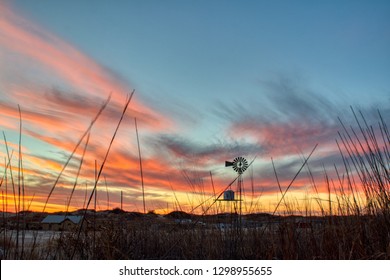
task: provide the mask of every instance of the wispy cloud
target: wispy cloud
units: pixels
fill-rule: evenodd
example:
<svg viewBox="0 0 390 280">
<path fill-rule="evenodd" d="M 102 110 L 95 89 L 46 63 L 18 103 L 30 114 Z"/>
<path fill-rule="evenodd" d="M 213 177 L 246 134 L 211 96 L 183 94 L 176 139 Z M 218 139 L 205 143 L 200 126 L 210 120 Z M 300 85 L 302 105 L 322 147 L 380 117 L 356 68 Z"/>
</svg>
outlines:
<svg viewBox="0 0 390 280">
<path fill-rule="evenodd" d="M 339 107 L 314 91 L 306 89 L 303 85 L 297 85 L 291 80 L 284 78 L 280 78 L 272 81 L 263 82 L 259 91 L 262 96 L 262 102 L 255 102 L 245 107 L 241 105 L 234 105 L 227 110 L 226 105 L 220 106 L 216 111 L 217 114 L 224 118 L 230 119 L 231 124 L 228 132 L 235 138 L 243 138 L 248 137 L 253 139 L 261 146 L 264 155 L 276 157 L 291 154 L 295 154 L 309 150 L 317 143 L 325 145 L 334 140 L 337 135 L 337 130 L 339 126 L 337 118 L 339 112 Z"/>
<path fill-rule="evenodd" d="M 102 177 L 106 180 L 109 193 L 114 196 L 111 206 L 118 205 L 119 197 L 122 190 L 129 206 L 141 210 L 142 200 L 139 158 L 134 125 L 134 116 L 138 120 L 140 131 L 142 159 L 147 198 L 150 207 L 164 207 L 175 200 L 173 193 L 188 202 L 190 208 L 199 202 L 192 195 L 205 199 L 211 197 L 214 191 L 223 190 L 236 174 L 225 172 L 224 162 L 243 155 L 250 160 L 257 156 L 257 160 L 244 177 L 254 182 L 245 186 L 245 191 L 259 195 L 273 195 L 280 192 L 271 163 L 273 157 L 282 189 L 286 187 L 312 148 L 319 145 L 309 164 L 313 176 L 322 183 L 324 168 L 342 163 L 335 141 L 341 128 L 338 117 L 342 118 L 348 125 L 354 122 L 350 113 L 345 113 L 350 104 L 342 105 L 334 103 L 305 84 L 291 78 L 279 77 L 259 83 L 259 94 L 255 101 L 234 103 L 220 102 L 211 114 L 221 120 L 222 132 L 215 138 L 200 142 L 179 131 L 183 124 L 196 127 L 203 125 L 196 117 L 201 108 L 184 107 L 182 101 L 161 101 L 163 109 L 150 107 L 141 102 L 142 98 L 133 100 L 115 140 Z M 35 195 L 35 205 L 41 206 L 68 157 L 107 97 L 111 94 L 112 100 L 92 128 L 76 190 L 74 207 L 82 207 L 86 189 L 90 193 L 95 177 L 95 165 L 99 168 L 113 133 L 127 95 L 132 89 L 127 80 L 112 70 L 103 66 L 45 29 L 20 16 L 4 4 L 0 4 L 0 96 L 0 126 L 15 136 L 19 131 L 19 104 L 22 112 L 22 138 L 25 181 L 27 193 L 31 198 Z M 56 204 L 63 206 L 75 181 L 86 139 L 84 138 L 61 178 L 50 202 L 52 207 Z M 306 191 L 312 187 L 306 168 L 295 182 L 292 190 Z M 377 123 L 377 112 L 372 108 L 361 108 L 369 123 Z M 381 104 L 380 108 L 385 121 L 390 117 L 390 104 Z M 40 152 L 29 142 L 30 138 L 47 146 Z M 17 172 L 18 158 L 14 151 L 12 171 Z M 17 152 L 19 144 L 15 141 L 8 144 L 11 149 Z M 2 146 L 0 155 L 6 160 L 7 156 Z M 105 189 L 103 178 L 98 187 Z M 211 184 L 210 170 L 213 176 L 214 190 Z M 319 190 L 325 190 L 321 184 Z M 4 168 L 5 160 L 0 165 Z"/>
<path fill-rule="evenodd" d="M 19 114 L 17 104 L 21 109 L 23 126 L 22 130 L 23 138 L 33 138 L 47 144 L 46 151 L 33 150 L 23 158 L 26 177 L 27 192 L 38 192 L 43 194 L 51 188 L 57 175 L 82 134 L 98 111 L 106 98 L 111 94 L 111 101 L 93 128 L 80 180 L 93 182 L 95 161 L 101 161 L 114 130 L 114 125 L 118 120 L 126 97 L 133 89 L 122 76 L 103 66 L 53 34 L 16 13 L 3 2 L 0 6 L 0 52 L 1 58 L 0 93 L 2 97 L 0 103 L 0 125 L 18 134 L 19 128 Z M 138 169 L 138 158 L 127 151 L 134 148 L 134 116 L 145 131 L 158 131 L 174 125 L 174 121 L 157 111 L 141 103 L 137 96 L 132 102 L 125 119 L 125 124 L 118 135 L 110 161 L 111 167 L 107 169 L 106 176 L 114 186 L 139 186 L 139 173 L 129 171 Z M 72 181 L 82 150 L 80 147 L 76 152 L 71 164 L 63 175 L 64 183 Z M 145 168 L 152 170 L 156 169 L 155 159 L 145 159 Z M 65 185 L 59 184 L 57 194 L 63 201 L 66 196 Z M 55 160 L 42 155 L 62 152 L 63 156 Z M 17 156 L 13 157 L 13 169 L 17 164 Z M 23 139 L 22 145 L 29 145 L 28 140 Z M 155 174 L 152 184 L 159 180 Z M 16 144 L 9 142 L 10 147 Z"/>
<path fill-rule="evenodd" d="M 255 144 L 235 141 L 224 141 L 222 140 L 211 143 L 198 143 L 179 135 L 171 134 L 170 135 L 164 134 L 160 134 L 149 140 L 156 146 L 156 149 L 160 148 L 168 154 L 165 155 L 172 160 L 176 160 L 179 162 L 193 162 L 197 161 L 199 165 L 223 164 L 225 160 L 230 160 L 238 155 L 250 155 L 255 153 L 261 151 L 261 147 Z"/>
<path fill-rule="evenodd" d="M 122 104 L 126 95 L 132 90 L 128 83 L 119 75 L 98 63 L 69 44 L 47 31 L 13 12 L 7 5 L 1 3 L 0 34 L 0 48 L 2 52 L 2 60 L 8 67 L 2 67 L 1 92 L 14 102 L 31 105 L 38 105 L 30 102 L 38 103 L 42 106 L 56 105 L 62 108 L 62 113 L 71 110 L 78 110 L 82 105 L 84 110 L 93 109 L 93 105 L 101 103 L 110 93 L 113 97 L 113 102 L 115 106 Z M 160 128 L 172 123 L 169 119 L 135 100 L 132 105 L 132 114 L 153 127 Z"/>
</svg>

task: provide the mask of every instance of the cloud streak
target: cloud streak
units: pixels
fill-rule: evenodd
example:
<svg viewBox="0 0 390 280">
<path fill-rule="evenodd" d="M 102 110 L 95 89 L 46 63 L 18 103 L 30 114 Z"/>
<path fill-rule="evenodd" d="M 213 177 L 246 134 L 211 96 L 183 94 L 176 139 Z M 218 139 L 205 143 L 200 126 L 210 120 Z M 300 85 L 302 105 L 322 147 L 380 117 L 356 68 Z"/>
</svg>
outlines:
<svg viewBox="0 0 390 280">
<path fill-rule="evenodd" d="M 64 112 L 69 108 L 77 109 L 85 100 L 84 109 L 90 108 L 91 104 L 95 104 L 90 100 L 98 100 L 100 104 L 111 92 L 115 107 L 123 103 L 126 96 L 131 90 L 128 84 L 123 78 L 97 63 L 90 58 L 73 47 L 40 27 L 16 14 L 5 4 L 1 4 L 0 31 L 0 47 L 3 53 L 4 60 L 9 66 L 1 71 L 9 71 L 3 74 L 9 79 L 14 75 L 17 82 L 24 81 L 24 85 L 15 86 L 12 80 L 2 81 L 3 93 L 19 102 L 22 97 L 36 102 L 47 101 L 43 104 L 62 104 Z M 153 127 L 160 128 L 172 123 L 170 120 L 135 100 L 132 107 L 133 114 Z M 66 93 L 53 89 L 57 85 L 68 87 Z M 81 92 L 85 98 L 80 99 L 81 95 L 75 95 L 71 92 Z M 28 89 L 32 87 L 34 91 Z M 23 71 L 24 67 L 28 70 Z"/>
<path fill-rule="evenodd" d="M 111 206 L 118 206 L 119 196 L 122 190 L 127 200 L 126 205 L 141 210 L 142 200 L 140 170 L 134 123 L 135 116 L 139 123 L 146 195 L 148 206 L 166 208 L 166 204 L 175 205 L 175 195 L 181 198 L 182 208 L 190 209 L 224 189 L 236 176 L 233 170 L 224 168 L 224 162 L 244 155 L 249 161 L 256 157 L 256 161 L 244 175 L 246 193 L 256 197 L 280 194 L 272 167 L 271 157 L 274 161 L 283 191 L 287 186 L 311 149 L 318 143 L 319 147 L 309 162 L 310 171 L 319 183 L 317 190 L 327 192 L 323 177 L 324 167 L 340 166 L 342 161 L 334 139 L 341 128 L 337 117 L 345 118 L 349 125 L 353 119 L 343 112 L 339 104 L 335 104 L 304 84 L 290 78 L 280 77 L 259 83 L 260 101 L 231 103 L 221 102 L 215 105 L 212 116 L 220 119 L 224 130 L 211 140 L 197 141 L 177 129 L 183 121 L 196 127 L 203 124 L 187 110 L 200 112 L 199 108 L 184 108 L 181 101 L 170 102 L 165 100 L 165 113 L 145 105 L 136 99 L 132 103 L 115 140 L 98 188 L 105 190 L 105 180 L 110 195 L 114 196 Z M 8 146 L 14 151 L 12 166 L 13 173 L 18 173 L 17 141 L 19 122 L 17 104 L 21 105 L 23 126 L 22 131 L 24 168 L 26 191 L 31 199 L 35 195 L 34 205 L 41 206 L 68 157 L 107 97 L 111 92 L 112 100 L 92 128 L 76 189 L 74 208 L 81 207 L 86 189 L 89 195 L 95 179 L 95 163 L 99 169 L 119 117 L 127 94 L 131 91 L 130 85 L 124 78 L 100 64 L 51 33 L 20 16 L 4 4 L 0 4 L 0 55 L 2 64 L 0 70 L 0 126 L 13 137 Z M 84 139 L 61 178 L 51 200 L 51 207 L 61 209 L 68 197 L 75 181 L 85 143 Z M 312 184 L 306 168 L 292 186 L 291 191 L 313 192 Z M 362 108 L 370 123 L 376 122 L 370 108 Z M 29 142 L 30 138 L 46 146 L 42 152 Z M 389 120 L 389 106 L 384 104 L 383 116 L 385 120 Z M 2 145 L 0 155 L 6 159 L 6 153 Z M 210 183 L 213 175 L 214 188 Z M 177 113 L 166 112 L 172 109 Z"/>
<path fill-rule="evenodd" d="M 16 13 L 6 4 L 0 3 L 0 50 L 1 58 L 0 93 L 2 97 L 0 103 L 0 123 L 3 128 L 7 128 L 7 133 L 14 135 L 19 130 L 19 116 L 16 103 L 20 105 L 22 112 L 22 138 L 32 138 L 46 144 L 45 151 L 32 150 L 31 154 L 25 154 L 24 159 L 27 191 L 43 193 L 49 190 L 54 181 L 54 175 L 58 174 L 70 152 L 74 149 L 76 143 L 91 121 L 105 99 L 111 94 L 111 102 L 93 128 L 91 139 L 80 180 L 93 182 L 94 174 L 94 162 L 101 160 L 113 131 L 113 124 L 117 122 L 126 96 L 131 90 L 128 82 L 119 75 L 98 63 L 61 39 Z M 131 170 L 138 166 L 138 161 L 132 154 L 124 160 L 121 154 L 128 156 L 126 149 L 133 148 L 134 144 L 128 139 L 134 135 L 132 123 L 135 116 L 143 129 L 151 132 L 173 127 L 174 122 L 164 115 L 134 99 L 125 118 L 126 123 L 116 140 L 117 147 L 111 162 L 112 167 L 107 170 L 107 177 L 113 185 L 136 185 L 140 182 L 133 176 L 124 176 L 120 180 L 118 174 L 124 173 L 124 166 Z M 77 159 L 81 154 L 80 148 L 63 176 L 63 184 L 74 180 Z M 144 161 L 146 168 L 155 169 L 154 159 Z M 57 194 L 64 199 L 65 189 L 59 185 Z M 18 164 L 15 155 L 12 164 L 13 171 Z M 10 146 L 17 150 L 18 146 L 10 142 Z M 53 156 L 57 157 L 62 152 L 60 159 L 52 160 Z M 28 139 L 22 145 L 29 145 Z M 157 175 L 153 182 L 158 182 Z M 43 171 L 36 172 L 37 168 Z"/>
</svg>

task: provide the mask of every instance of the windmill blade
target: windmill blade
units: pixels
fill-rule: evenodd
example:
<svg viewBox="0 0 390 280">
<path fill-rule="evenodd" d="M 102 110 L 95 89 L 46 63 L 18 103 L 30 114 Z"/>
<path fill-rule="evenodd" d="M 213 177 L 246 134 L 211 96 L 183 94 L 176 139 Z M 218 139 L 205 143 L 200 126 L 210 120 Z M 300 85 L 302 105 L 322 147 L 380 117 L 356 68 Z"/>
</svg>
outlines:
<svg viewBox="0 0 390 280">
<path fill-rule="evenodd" d="M 248 161 L 244 158 L 240 156 L 240 157 L 235 158 L 233 162 L 233 168 L 236 172 L 240 174 L 244 173 L 244 172 L 248 167 Z"/>
<path fill-rule="evenodd" d="M 228 189 L 242 174 L 238 174 L 240 175 L 236 176 L 236 178 L 228 185 L 224 191 Z M 257 156 L 256 155 L 250 163 L 249 163 L 247 168 L 248 168 L 252 165 L 255 160 Z"/>
</svg>

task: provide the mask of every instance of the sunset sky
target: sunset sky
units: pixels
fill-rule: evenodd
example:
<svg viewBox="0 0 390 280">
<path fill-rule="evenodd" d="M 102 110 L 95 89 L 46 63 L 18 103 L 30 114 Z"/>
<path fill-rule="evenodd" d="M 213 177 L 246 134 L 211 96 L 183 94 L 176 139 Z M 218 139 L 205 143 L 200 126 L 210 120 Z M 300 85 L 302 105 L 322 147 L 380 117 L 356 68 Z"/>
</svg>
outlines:
<svg viewBox="0 0 390 280">
<path fill-rule="evenodd" d="M 137 120 L 142 160 L 147 211 L 191 210 L 198 205 L 205 207 L 237 176 L 234 170 L 223 165 L 241 155 L 253 163 L 243 176 L 246 211 L 273 211 L 281 196 L 272 166 L 272 157 L 283 191 L 313 148 L 318 145 L 307 165 L 317 181 L 320 194 L 327 191 L 323 183 L 325 169 L 331 177 L 342 162 L 335 140 L 342 129 L 338 117 L 348 126 L 356 125 L 350 107 L 363 113 L 369 124 L 376 126 L 378 122 L 377 109 L 388 124 L 390 119 L 390 4 L 388 0 L 355 1 L 224 1 L 134 0 L 106 1 L 0 0 L 0 127 L 5 136 L 1 135 L 0 155 L 1 197 L 3 210 L 15 211 L 13 190 L 24 184 L 26 205 L 23 209 L 41 210 L 60 172 L 81 138 L 80 143 L 49 199 L 46 211 L 64 210 L 74 185 L 76 189 L 71 201 L 71 210 L 82 208 L 94 185 L 95 165 L 100 168 L 126 101 L 131 92 L 135 92 L 115 139 L 98 184 L 98 210 L 119 207 L 122 191 L 124 210 L 143 212 L 142 190 L 135 124 Z M 313 185 L 308 175 L 308 169 L 304 168 L 288 192 L 299 210 L 314 193 Z M 90 134 L 82 138 L 91 122 L 110 95 L 109 103 L 92 127 Z M 22 162 L 19 156 L 19 104 L 22 120 L 21 148 Z M 85 148 L 85 155 L 78 178 L 77 173 Z M 23 181 L 19 175 L 21 162 L 23 166 Z M 5 168 L 10 157 L 12 167 Z"/>
</svg>

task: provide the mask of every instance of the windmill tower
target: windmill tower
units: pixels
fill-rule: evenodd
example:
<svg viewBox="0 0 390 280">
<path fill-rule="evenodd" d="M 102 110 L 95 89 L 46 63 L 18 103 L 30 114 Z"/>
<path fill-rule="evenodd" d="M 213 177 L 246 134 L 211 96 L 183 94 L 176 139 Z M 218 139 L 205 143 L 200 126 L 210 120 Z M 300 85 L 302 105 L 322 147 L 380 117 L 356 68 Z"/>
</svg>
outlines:
<svg viewBox="0 0 390 280">
<path fill-rule="evenodd" d="M 249 166 L 248 162 L 245 158 L 241 157 L 237 157 L 232 161 L 225 161 L 225 167 L 232 167 L 238 175 L 223 193 L 223 199 L 219 199 L 222 201 L 233 202 L 235 206 L 236 211 L 234 212 L 236 213 L 235 217 L 230 216 L 231 225 L 235 226 L 230 228 L 232 230 L 227 231 L 228 237 L 226 245 L 227 250 L 227 254 L 232 258 L 236 258 L 237 254 L 241 247 L 242 237 L 243 239 L 242 230 L 242 196 L 243 180 L 242 175 Z M 230 188 L 234 182 L 237 182 L 237 186 L 238 198 L 239 199 L 235 198 L 235 192 Z M 238 203 L 238 209 L 236 208 Z"/>
<path fill-rule="evenodd" d="M 238 173 L 237 182 L 237 191 L 239 196 L 238 200 L 239 204 L 238 213 L 241 218 L 242 212 L 242 188 L 243 182 L 242 175 L 248 167 L 249 166 L 248 162 L 245 158 L 241 157 L 236 157 L 232 162 L 228 161 L 225 162 L 225 167 L 233 167 L 234 170 Z M 224 191 L 224 199 L 227 200 L 234 200 L 234 193 L 231 189 Z"/>
<path fill-rule="evenodd" d="M 230 222 L 236 226 L 239 231 L 241 231 L 242 221 L 242 200 L 243 202 L 242 196 L 243 180 L 242 175 L 245 171 L 252 163 L 253 161 L 249 164 L 245 158 L 241 157 L 237 157 L 232 161 L 225 161 L 225 167 L 233 167 L 234 171 L 238 173 L 238 175 L 228 186 L 218 197 L 215 201 L 226 202 L 230 204 L 231 209 L 230 214 L 233 214 L 233 210 L 232 205 L 234 205 L 234 213 L 238 215 L 233 219 L 232 215 L 230 217 L 231 221 Z M 235 181 L 237 184 L 237 189 L 238 197 L 236 197 L 235 192 L 231 187 Z M 223 194 L 223 198 L 219 198 L 222 196 Z"/>
</svg>

